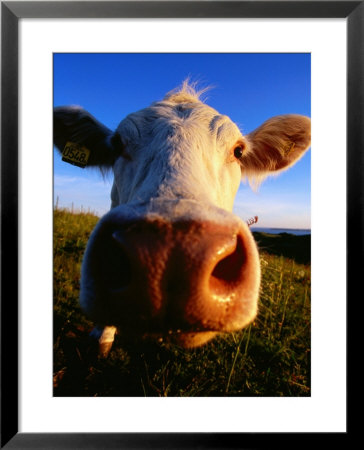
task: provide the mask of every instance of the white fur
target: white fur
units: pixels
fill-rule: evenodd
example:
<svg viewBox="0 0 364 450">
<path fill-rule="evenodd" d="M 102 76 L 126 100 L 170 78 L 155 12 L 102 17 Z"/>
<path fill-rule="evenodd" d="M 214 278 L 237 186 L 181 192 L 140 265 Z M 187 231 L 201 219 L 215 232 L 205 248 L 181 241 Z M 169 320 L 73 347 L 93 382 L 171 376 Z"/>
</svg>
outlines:
<svg viewBox="0 0 364 450">
<path fill-rule="evenodd" d="M 176 95 L 162 102 L 154 103 L 151 107 L 130 115 L 119 124 L 118 131 L 126 147 L 126 153 L 130 154 L 131 162 L 120 156 L 114 165 L 115 184 L 112 197 L 113 205 L 127 203 L 149 202 L 151 198 L 175 199 L 180 198 L 195 200 L 200 202 L 213 204 L 221 208 L 231 211 L 236 193 L 241 179 L 241 173 L 239 161 L 231 156 L 234 144 L 243 138 L 237 126 L 226 116 L 219 115 L 215 110 L 191 97 L 184 95 Z M 190 100 L 182 111 L 180 101 Z"/>
</svg>

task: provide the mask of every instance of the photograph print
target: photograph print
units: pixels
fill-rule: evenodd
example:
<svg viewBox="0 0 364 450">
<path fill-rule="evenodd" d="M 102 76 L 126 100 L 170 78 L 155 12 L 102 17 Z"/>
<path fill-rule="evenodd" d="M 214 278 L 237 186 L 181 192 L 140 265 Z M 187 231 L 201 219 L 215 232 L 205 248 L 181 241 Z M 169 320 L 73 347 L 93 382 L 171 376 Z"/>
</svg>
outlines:
<svg viewBox="0 0 364 450">
<path fill-rule="evenodd" d="M 311 396 L 311 58 L 309 53 L 54 53 L 53 58 L 53 100 L 54 185 L 53 236 L 54 285 L 53 308 L 53 395 L 57 397 L 185 397 L 304 397 Z"/>
</svg>

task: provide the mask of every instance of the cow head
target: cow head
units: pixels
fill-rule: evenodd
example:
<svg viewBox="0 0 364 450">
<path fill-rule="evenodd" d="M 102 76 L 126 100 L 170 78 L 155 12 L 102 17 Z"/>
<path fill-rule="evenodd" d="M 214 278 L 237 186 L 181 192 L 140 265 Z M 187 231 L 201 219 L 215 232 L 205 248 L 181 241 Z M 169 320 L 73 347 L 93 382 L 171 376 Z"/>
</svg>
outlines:
<svg viewBox="0 0 364 450">
<path fill-rule="evenodd" d="M 116 326 L 126 333 L 142 336 L 146 335 L 161 339 L 166 337 L 187 348 L 203 344 L 219 333 L 241 329 L 253 320 L 256 314 L 260 277 L 258 252 L 253 238 L 246 224 L 232 213 L 234 199 L 242 177 L 260 181 L 267 176 L 287 169 L 301 157 L 310 145 L 310 118 L 297 115 L 275 116 L 245 137 L 233 122 L 199 100 L 198 94 L 186 84 L 181 90 L 170 93 L 161 101 L 126 117 L 115 131 L 111 131 L 80 107 L 57 107 L 54 114 L 54 141 L 59 150 L 72 146 L 81 152 L 83 164 L 113 170 L 114 182 L 111 194 L 111 210 L 101 219 L 90 237 L 82 265 L 80 302 L 82 307 L 93 320 L 103 326 Z"/>
</svg>

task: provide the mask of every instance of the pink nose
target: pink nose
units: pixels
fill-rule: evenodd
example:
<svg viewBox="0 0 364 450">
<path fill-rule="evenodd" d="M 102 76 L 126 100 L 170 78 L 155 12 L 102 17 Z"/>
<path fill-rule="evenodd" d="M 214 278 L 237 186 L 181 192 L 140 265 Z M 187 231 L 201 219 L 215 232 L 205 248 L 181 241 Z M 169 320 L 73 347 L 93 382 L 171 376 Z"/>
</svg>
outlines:
<svg viewBox="0 0 364 450">
<path fill-rule="evenodd" d="M 259 261 L 255 244 L 248 229 L 243 225 L 225 225 L 206 221 L 202 222 L 188 221 L 170 222 L 158 219 L 156 220 L 139 221 L 113 229 L 105 229 L 94 243 L 93 256 L 95 260 L 92 267 L 98 273 L 95 278 L 103 305 L 109 315 L 107 323 L 150 334 L 173 334 L 183 336 L 185 340 L 193 340 L 198 333 L 203 333 L 206 339 L 217 332 L 237 330 L 249 323 L 255 317 L 259 284 Z"/>
</svg>

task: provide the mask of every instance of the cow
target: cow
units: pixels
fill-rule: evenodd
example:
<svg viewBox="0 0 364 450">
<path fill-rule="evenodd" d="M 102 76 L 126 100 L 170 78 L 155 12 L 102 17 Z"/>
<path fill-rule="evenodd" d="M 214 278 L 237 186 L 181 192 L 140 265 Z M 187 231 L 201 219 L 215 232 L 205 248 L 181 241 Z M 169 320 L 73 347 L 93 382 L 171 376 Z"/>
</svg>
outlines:
<svg viewBox="0 0 364 450">
<path fill-rule="evenodd" d="M 163 99 L 124 118 L 115 131 L 109 129 L 80 106 L 62 106 L 54 108 L 54 143 L 65 161 L 83 167 L 97 167 L 103 172 L 112 169 L 114 178 L 111 193 L 111 209 L 99 221 L 89 239 L 81 267 L 80 305 L 95 324 L 93 335 L 99 339 L 101 353 L 107 354 L 118 330 L 126 335 L 171 342 L 188 349 L 205 344 L 218 334 L 242 329 L 256 318 L 260 283 L 260 267 L 257 246 L 247 224 L 232 212 L 234 200 L 242 178 L 253 184 L 261 183 L 267 176 L 277 174 L 289 168 L 301 158 L 310 146 L 310 119 L 306 116 L 291 114 L 272 117 L 247 135 L 243 135 L 236 124 L 201 100 L 201 93 L 185 81 L 181 87 L 169 92 Z"/>
</svg>

